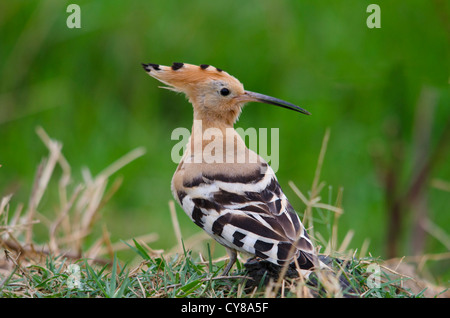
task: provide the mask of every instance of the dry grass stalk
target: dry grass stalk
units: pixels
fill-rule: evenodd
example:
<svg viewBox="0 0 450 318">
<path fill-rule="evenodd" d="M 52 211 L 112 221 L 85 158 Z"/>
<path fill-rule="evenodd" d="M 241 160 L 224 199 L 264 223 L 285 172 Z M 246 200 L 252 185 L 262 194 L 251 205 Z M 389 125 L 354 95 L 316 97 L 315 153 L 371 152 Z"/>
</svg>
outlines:
<svg viewBox="0 0 450 318">
<path fill-rule="evenodd" d="M 144 148 L 138 148 L 130 152 L 113 163 L 96 176 L 92 177 L 88 169 L 84 168 L 82 172 L 84 182 L 71 186 L 73 182 L 70 165 L 61 152 L 62 144 L 50 138 L 42 127 L 36 129 L 37 134 L 48 149 L 49 153 L 48 157 L 42 161 L 37 170 L 33 187 L 27 206 L 23 214 L 23 204 L 19 204 L 12 218 L 9 219 L 9 208 L 12 195 L 5 196 L 0 202 L 0 245 L 8 250 L 16 251 L 17 255 L 32 257 L 38 255 L 58 255 L 62 253 L 65 257 L 77 259 L 83 256 L 103 263 L 98 257 L 105 255 L 110 257 L 114 254 L 115 248 L 120 249 L 122 245 L 114 245 L 110 240 L 108 231 L 104 228 L 103 235 L 88 248 L 84 247 L 86 238 L 92 231 L 95 222 L 99 217 L 99 211 L 105 205 L 120 186 L 122 179 L 116 179 L 108 189 L 109 178 L 120 169 L 145 153 Z M 62 173 L 58 183 L 58 189 L 59 205 L 54 216 L 50 217 L 48 213 L 40 213 L 42 198 L 50 191 L 51 180 L 57 167 L 61 168 Z M 33 225 L 39 222 L 48 228 L 48 246 L 35 247 L 33 242 L 34 236 Z M 155 239 L 155 234 L 143 238 L 151 241 Z M 85 248 L 84 254 L 81 249 Z"/>
<path fill-rule="evenodd" d="M 173 200 L 170 200 L 169 203 L 169 207 L 171 215 L 171 218 L 177 242 L 179 246 L 178 247 L 179 250 L 182 251 L 182 236 L 180 227 L 176 213 L 175 204 Z"/>
</svg>

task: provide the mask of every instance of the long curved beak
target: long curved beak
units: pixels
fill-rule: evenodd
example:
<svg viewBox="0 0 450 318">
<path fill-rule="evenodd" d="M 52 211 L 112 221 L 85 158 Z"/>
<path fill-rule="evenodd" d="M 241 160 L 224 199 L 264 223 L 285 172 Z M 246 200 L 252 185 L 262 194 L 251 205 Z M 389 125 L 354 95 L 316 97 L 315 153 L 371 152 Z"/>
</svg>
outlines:
<svg viewBox="0 0 450 318">
<path fill-rule="evenodd" d="M 283 100 L 262 94 L 249 91 L 245 91 L 243 95 L 239 96 L 239 99 L 244 102 L 251 102 L 249 101 L 264 103 L 273 105 L 289 109 L 308 115 L 310 115 L 310 113 L 304 109 L 298 106 Z"/>
</svg>

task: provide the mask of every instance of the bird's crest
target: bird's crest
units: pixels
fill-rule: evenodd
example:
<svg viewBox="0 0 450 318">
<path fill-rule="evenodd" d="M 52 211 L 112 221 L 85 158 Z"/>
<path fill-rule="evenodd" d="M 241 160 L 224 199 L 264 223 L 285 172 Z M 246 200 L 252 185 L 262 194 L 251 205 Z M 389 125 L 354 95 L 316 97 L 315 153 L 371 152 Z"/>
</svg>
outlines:
<svg viewBox="0 0 450 318">
<path fill-rule="evenodd" d="M 169 87 L 161 87 L 174 91 L 188 93 L 191 89 L 195 89 L 197 87 L 203 82 L 210 80 L 217 80 L 239 82 L 237 79 L 221 69 L 207 64 L 195 65 L 192 64 L 175 62 L 171 66 L 167 66 L 151 63 L 142 65 L 148 74 L 168 86 Z"/>
</svg>

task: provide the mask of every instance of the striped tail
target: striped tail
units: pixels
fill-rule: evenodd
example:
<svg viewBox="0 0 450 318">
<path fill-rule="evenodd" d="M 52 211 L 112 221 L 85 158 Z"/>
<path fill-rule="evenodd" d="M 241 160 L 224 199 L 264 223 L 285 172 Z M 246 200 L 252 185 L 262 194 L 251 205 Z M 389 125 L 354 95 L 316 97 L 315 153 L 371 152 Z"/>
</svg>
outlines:
<svg viewBox="0 0 450 318">
<path fill-rule="evenodd" d="M 342 260 L 323 255 L 319 255 L 318 264 L 318 268 L 314 268 L 310 262 L 304 263 L 305 257 L 301 255 L 296 262 L 290 263 L 285 270 L 284 278 L 291 279 L 296 279 L 302 276 L 314 296 L 318 297 L 322 295 L 332 295 L 338 297 L 358 297 L 358 292 L 354 289 L 344 273 L 340 273 L 341 268 L 336 269 L 334 263 L 343 264 Z M 251 288 L 267 286 L 270 280 L 277 282 L 283 270 L 283 266 L 277 265 L 267 261 L 255 257 L 248 260 L 244 265 L 247 271 L 247 274 L 251 279 L 247 281 L 246 286 Z"/>
</svg>

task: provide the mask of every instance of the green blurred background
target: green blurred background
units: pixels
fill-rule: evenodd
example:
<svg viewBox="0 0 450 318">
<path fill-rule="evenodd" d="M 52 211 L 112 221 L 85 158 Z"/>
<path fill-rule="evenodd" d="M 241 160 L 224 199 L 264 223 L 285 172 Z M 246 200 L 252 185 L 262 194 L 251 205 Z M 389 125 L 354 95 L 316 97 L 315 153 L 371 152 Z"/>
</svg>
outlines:
<svg viewBox="0 0 450 318">
<path fill-rule="evenodd" d="M 388 257 L 389 192 L 380 176 L 391 167 L 396 179 L 395 194 L 406 191 L 416 167 L 414 158 L 418 152 L 417 137 L 423 135 L 415 127 L 420 126 L 422 118 L 432 117 L 422 125 L 429 128 L 429 148 L 424 152 L 437 156 L 422 188 L 428 199 L 427 218 L 450 236 L 450 192 L 432 186 L 435 179 L 450 183 L 450 168 L 447 135 L 450 113 L 449 69 L 450 5 L 448 1 L 375 1 L 381 7 L 381 29 L 369 29 L 366 24 L 368 5 L 374 1 L 354 0 L 337 1 L 201 0 L 179 1 L 1 1 L 0 10 L 0 196 L 14 192 L 12 204 L 28 201 L 37 165 L 48 152 L 34 131 L 41 125 L 51 137 L 64 143 L 63 153 L 71 164 L 75 182 L 81 179 L 81 168 L 87 165 L 94 175 L 118 158 L 136 147 L 145 146 L 147 153 L 118 172 L 124 179 L 121 188 L 102 211 L 102 219 L 115 241 L 154 232 L 161 236 L 152 248 L 169 248 L 175 245 L 168 204 L 171 199 L 170 183 L 176 164 L 171 161 L 171 149 L 178 142 L 170 139 L 172 129 L 192 126 L 192 110 L 185 97 L 158 88 L 159 83 L 144 72 L 140 63 L 170 64 L 177 62 L 214 65 L 237 77 L 247 89 L 291 101 L 312 112 L 309 117 L 262 104 L 247 105 L 236 127 L 280 128 L 280 164 L 277 176 L 296 210 L 303 213 L 304 206 L 288 185 L 290 179 L 305 193 L 310 190 L 324 133 L 329 127 L 330 139 L 322 171 L 322 179 L 327 185 L 321 193 L 324 203 L 334 203 L 339 187 L 344 189 L 343 204 L 344 214 L 339 221 L 340 240 L 350 229 L 356 231 L 349 247 L 359 249 L 365 239 L 370 239 L 369 250 L 373 256 Z M 414 234 L 414 215 L 407 206 L 400 228 L 398 256 L 414 254 L 410 243 Z M 427 234 L 423 254 L 448 252 L 448 242 Z M 67 7 L 72 2 L 81 7 L 81 29 L 69 29 L 66 25 Z M 200 231 L 177 206 L 183 235 L 189 236 Z M 448 273 L 449 261 L 436 264 L 438 274 Z M 52 216 L 52 201 L 47 197 L 43 203 Z M 419 105 L 423 111 L 416 117 Z"/>
</svg>

